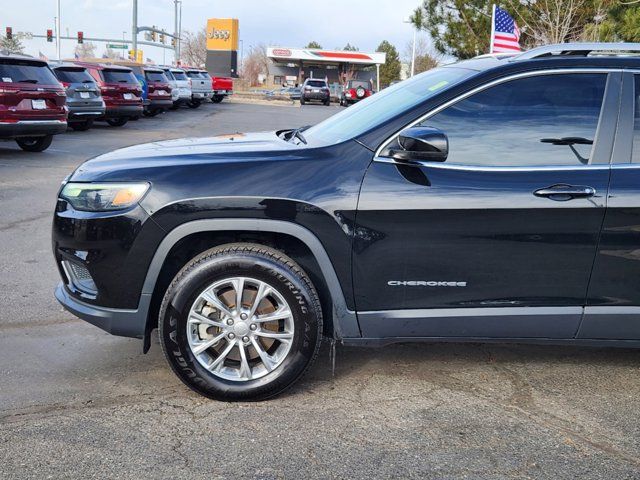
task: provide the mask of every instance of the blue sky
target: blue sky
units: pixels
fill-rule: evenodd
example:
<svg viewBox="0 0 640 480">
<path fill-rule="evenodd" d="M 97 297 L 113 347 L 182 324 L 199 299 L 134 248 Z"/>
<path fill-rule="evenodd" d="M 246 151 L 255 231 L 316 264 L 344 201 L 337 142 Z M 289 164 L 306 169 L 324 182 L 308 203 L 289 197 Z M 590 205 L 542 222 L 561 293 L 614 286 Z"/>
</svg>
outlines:
<svg viewBox="0 0 640 480">
<path fill-rule="evenodd" d="M 256 0 L 183 0 L 183 30 L 197 30 L 205 25 L 207 17 L 232 17 L 240 19 L 240 36 L 244 44 L 245 53 L 251 45 L 261 43 L 294 47 L 301 47 L 311 40 L 316 40 L 326 48 L 342 47 L 348 42 L 364 51 L 373 51 L 382 39 L 390 40 L 401 53 L 412 38 L 411 26 L 402 22 L 419 4 L 419 0 L 325 0 L 321 2 L 305 2 L 301 0 L 260 1 Z M 128 39 L 131 35 L 132 0 L 62 0 L 62 33 L 68 29 L 72 37 L 79 29 L 87 37 L 122 38 L 124 30 Z M 47 28 L 53 28 L 56 11 L 56 0 L 0 0 L 3 34 L 5 26 L 12 26 L 14 30 L 45 34 Z M 155 25 L 168 31 L 173 31 L 173 0 L 139 0 L 139 25 Z M 43 38 L 24 42 L 28 53 L 37 55 L 39 51 L 52 58 L 55 54 L 55 43 L 47 43 Z M 158 63 L 163 60 L 163 49 L 144 47 L 144 54 Z M 63 58 L 71 56 L 76 42 L 62 41 Z M 170 63 L 174 55 L 167 50 L 165 60 Z M 102 43 L 98 48 L 98 56 L 103 52 Z"/>
</svg>

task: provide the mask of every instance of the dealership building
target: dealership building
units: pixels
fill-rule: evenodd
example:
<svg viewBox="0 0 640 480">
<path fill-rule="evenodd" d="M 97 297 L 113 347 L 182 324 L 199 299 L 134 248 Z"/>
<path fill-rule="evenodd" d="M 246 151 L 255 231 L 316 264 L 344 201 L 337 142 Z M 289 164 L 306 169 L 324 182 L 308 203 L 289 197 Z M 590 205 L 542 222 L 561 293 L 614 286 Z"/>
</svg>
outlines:
<svg viewBox="0 0 640 480">
<path fill-rule="evenodd" d="M 276 85 L 286 84 L 291 85 L 300 84 L 307 78 L 316 78 L 325 79 L 331 84 L 341 84 L 350 79 L 370 81 L 378 91 L 379 66 L 385 63 L 386 54 L 381 52 L 369 53 L 354 51 L 340 51 L 317 49 L 305 49 L 281 47 L 269 47 L 266 52 L 270 62 L 268 83 Z"/>
</svg>

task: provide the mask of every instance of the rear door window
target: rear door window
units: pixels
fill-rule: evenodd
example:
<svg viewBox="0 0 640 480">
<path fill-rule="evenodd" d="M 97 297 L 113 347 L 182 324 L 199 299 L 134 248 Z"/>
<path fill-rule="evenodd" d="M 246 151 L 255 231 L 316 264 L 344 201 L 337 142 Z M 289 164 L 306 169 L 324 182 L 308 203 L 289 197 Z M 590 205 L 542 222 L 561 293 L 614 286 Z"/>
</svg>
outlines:
<svg viewBox="0 0 640 480">
<path fill-rule="evenodd" d="M 188 71 L 190 72 L 187 72 L 187 76 L 191 78 L 203 79 L 201 78 L 203 78 L 199 72 L 192 71 Z"/>
<path fill-rule="evenodd" d="M 135 77 L 132 72 L 128 71 L 106 69 L 102 71 L 102 74 L 105 82 L 110 83 L 138 83 Z"/>
<path fill-rule="evenodd" d="M 68 83 L 93 83 L 94 81 L 93 77 L 83 68 L 64 67 L 55 69 L 55 73 L 58 79 L 63 82 Z"/>
<path fill-rule="evenodd" d="M 183 72 L 180 72 L 172 71 L 172 73 L 175 79 L 179 81 L 181 81 L 188 80 L 188 79 L 187 75 Z"/>
<path fill-rule="evenodd" d="M 166 70 L 164 71 L 165 75 L 169 81 L 175 81 L 175 77 L 174 76 L 170 70 Z"/>
<path fill-rule="evenodd" d="M 202 77 L 203 78 L 207 79 L 211 79 L 210 74 L 209 76 L 208 72 L 200 72 L 200 73 Z"/>
<path fill-rule="evenodd" d="M 318 88 L 321 87 L 326 87 L 326 83 L 324 81 L 318 80 L 312 80 L 307 82 L 307 86 Z"/>
<path fill-rule="evenodd" d="M 169 81 L 168 80 L 166 76 L 163 72 L 147 71 L 145 73 L 145 77 L 148 81 L 153 82 L 161 82 L 165 83 Z"/>
<path fill-rule="evenodd" d="M 58 81 L 50 69 L 46 65 L 34 63 L 28 61 L 12 60 L 9 62 L 0 62 L 0 82 L 5 83 L 27 83 L 43 85 L 59 85 Z"/>
</svg>

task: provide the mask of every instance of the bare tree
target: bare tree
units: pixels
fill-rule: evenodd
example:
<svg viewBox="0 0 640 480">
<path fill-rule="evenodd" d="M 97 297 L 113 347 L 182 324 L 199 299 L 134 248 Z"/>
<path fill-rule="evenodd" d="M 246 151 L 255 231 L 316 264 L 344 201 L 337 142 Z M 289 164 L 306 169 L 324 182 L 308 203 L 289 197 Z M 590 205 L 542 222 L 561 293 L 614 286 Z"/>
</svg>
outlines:
<svg viewBox="0 0 640 480">
<path fill-rule="evenodd" d="M 107 47 L 104 52 L 102 58 L 113 59 L 120 59 L 122 55 L 115 50 Z"/>
<path fill-rule="evenodd" d="M 206 47 L 206 28 L 204 28 L 195 33 L 187 31 L 183 33 L 183 39 L 181 43 L 181 60 L 185 63 L 197 67 L 205 67 L 207 50 Z"/>
<path fill-rule="evenodd" d="M 90 42 L 86 42 L 81 44 L 76 45 L 74 52 L 77 57 L 81 59 L 86 58 L 95 58 L 96 50 L 96 45 Z"/>
<path fill-rule="evenodd" d="M 424 72 L 436 67 L 442 60 L 442 55 L 437 52 L 430 44 L 426 38 L 422 36 L 418 36 L 416 40 L 415 61 L 414 73 L 416 74 Z M 406 46 L 403 53 L 403 61 L 410 66 L 412 60 L 413 42 L 409 41 Z"/>
<path fill-rule="evenodd" d="M 250 47 L 248 54 L 244 59 L 242 65 L 241 77 L 251 86 L 255 86 L 259 84 L 259 77 L 262 74 L 268 77 L 269 73 L 269 65 L 270 61 L 266 53 L 266 46 L 263 44 L 259 44 Z"/>
<path fill-rule="evenodd" d="M 586 25 L 592 20 L 591 9 L 586 8 L 587 4 L 586 0 L 527 0 L 523 2 L 525 9 L 516 11 L 516 19 L 523 28 L 522 29 L 527 35 L 529 47 L 547 44 L 555 44 L 578 40 L 583 36 Z M 600 13 L 604 14 L 604 10 Z"/>
</svg>

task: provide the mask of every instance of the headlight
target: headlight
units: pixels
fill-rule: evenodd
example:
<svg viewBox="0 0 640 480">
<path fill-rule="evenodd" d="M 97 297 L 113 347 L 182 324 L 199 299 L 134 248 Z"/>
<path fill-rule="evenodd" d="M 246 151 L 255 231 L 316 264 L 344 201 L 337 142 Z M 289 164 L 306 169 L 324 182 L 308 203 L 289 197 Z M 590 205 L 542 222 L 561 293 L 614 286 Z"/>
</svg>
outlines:
<svg viewBox="0 0 640 480">
<path fill-rule="evenodd" d="M 149 188 L 149 183 L 75 183 L 71 182 L 66 184 L 61 192 L 60 196 L 69 202 L 76 210 L 91 211 L 108 211 L 126 209 L 141 200 Z"/>
</svg>

